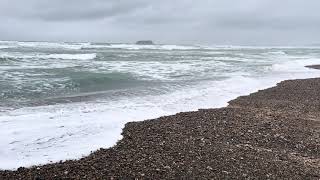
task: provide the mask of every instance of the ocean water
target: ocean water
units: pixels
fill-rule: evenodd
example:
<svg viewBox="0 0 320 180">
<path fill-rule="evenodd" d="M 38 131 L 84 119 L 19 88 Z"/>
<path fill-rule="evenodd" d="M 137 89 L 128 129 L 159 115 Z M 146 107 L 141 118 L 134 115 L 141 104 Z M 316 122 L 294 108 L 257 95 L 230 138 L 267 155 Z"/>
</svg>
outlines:
<svg viewBox="0 0 320 180">
<path fill-rule="evenodd" d="M 117 141 L 121 139 L 121 132 L 125 123 L 132 121 L 139 121 L 177 113 L 183 111 L 192 111 L 202 108 L 213 108 L 226 106 L 228 101 L 242 95 L 246 95 L 255 91 L 273 86 L 281 80 L 316 77 L 320 75 L 320 71 L 305 68 L 304 65 L 320 64 L 320 47 L 262 47 L 228 46 L 203 46 L 155 45 L 145 46 L 129 44 L 26 42 L 0 41 L 0 169 L 15 169 L 21 166 L 30 166 L 63 160 L 80 158 L 101 147 L 107 148 L 115 145 Z"/>
</svg>

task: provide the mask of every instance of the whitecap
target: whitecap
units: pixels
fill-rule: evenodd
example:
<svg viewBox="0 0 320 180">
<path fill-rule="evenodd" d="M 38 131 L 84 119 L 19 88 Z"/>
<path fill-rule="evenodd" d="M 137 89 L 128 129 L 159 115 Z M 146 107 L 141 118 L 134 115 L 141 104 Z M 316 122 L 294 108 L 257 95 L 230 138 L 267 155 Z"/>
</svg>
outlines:
<svg viewBox="0 0 320 180">
<path fill-rule="evenodd" d="M 75 60 L 88 60 L 95 59 L 97 55 L 95 53 L 83 54 L 45 54 L 35 53 L 27 54 L 17 53 L 13 53 L 3 52 L 5 53 L 1 53 L 0 56 L 1 58 L 5 58 L 22 59 L 56 59 Z"/>
</svg>

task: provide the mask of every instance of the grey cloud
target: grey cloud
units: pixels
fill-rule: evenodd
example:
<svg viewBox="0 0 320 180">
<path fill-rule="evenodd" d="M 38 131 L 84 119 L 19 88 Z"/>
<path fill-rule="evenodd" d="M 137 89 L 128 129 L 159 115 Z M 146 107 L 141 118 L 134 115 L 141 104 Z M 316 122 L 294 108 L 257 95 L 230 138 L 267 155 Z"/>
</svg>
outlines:
<svg viewBox="0 0 320 180">
<path fill-rule="evenodd" d="M 51 8 L 50 4 L 43 4 L 39 7 L 43 10 L 33 15 L 36 16 L 43 20 L 64 21 L 76 20 L 97 19 L 109 18 L 119 14 L 126 14 L 131 12 L 139 8 L 142 4 L 138 1 L 113 1 L 109 0 L 107 1 L 103 0 L 87 1 L 72 0 L 67 3 L 61 3 L 65 7 L 57 8 Z M 60 5 L 57 3 L 54 5 Z"/>
<path fill-rule="evenodd" d="M 99 41 L 130 42 L 141 39 L 151 39 L 164 43 L 187 43 L 220 44 L 226 43 L 241 44 L 259 43 L 263 44 L 298 43 L 312 43 L 320 39 L 311 35 L 320 30 L 320 15 L 318 11 L 320 1 L 316 0 L 243 0 L 239 1 L 229 0 L 203 0 L 199 1 L 189 0 L 92 0 L 30 0 L 26 1 L 16 0 L 0 0 L 0 39 L 32 40 L 54 40 L 77 41 Z"/>
<path fill-rule="evenodd" d="M 25 4 L 22 2 L 18 3 L 16 0 L 12 0 L 17 3 L 1 3 L 3 10 L 1 14 L 13 17 L 20 19 L 31 19 L 49 21 L 78 21 L 94 19 L 99 19 L 108 18 L 114 16 L 118 14 L 124 14 L 129 13 L 133 11 L 143 5 L 139 0 L 134 1 L 122 0 L 89 0 L 91 1 L 83 0 L 54 0 L 56 1 L 48 0 L 41 0 L 43 1 L 32 0 L 23 7 L 14 5 L 21 4 Z"/>
<path fill-rule="evenodd" d="M 216 25 L 224 28 L 249 29 L 264 30 L 268 30 L 277 29 L 282 30 L 313 29 L 319 29 L 320 27 L 320 19 L 307 19 L 287 18 L 288 19 L 282 18 L 274 18 L 258 17 L 254 17 L 246 19 L 235 17 L 229 18 L 231 17 L 223 19 L 223 21 L 218 21 L 217 20 Z"/>
</svg>

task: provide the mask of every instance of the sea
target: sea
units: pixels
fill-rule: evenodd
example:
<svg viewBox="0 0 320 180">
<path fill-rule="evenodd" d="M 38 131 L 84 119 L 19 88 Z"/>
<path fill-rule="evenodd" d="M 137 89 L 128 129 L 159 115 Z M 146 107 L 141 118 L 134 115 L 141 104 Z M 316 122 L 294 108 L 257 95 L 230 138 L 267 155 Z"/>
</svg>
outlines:
<svg viewBox="0 0 320 180">
<path fill-rule="evenodd" d="M 307 65 L 320 64 L 320 47 L 279 46 L 275 47 L 249 46 L 157 45 L 146 45 L 103 43 L 34 42 L 0 41 L 0 169 L 16 169 L 21 166 L 27 167 L 42 164 L 81 158 L 100 148 L 108 148 L 114 146 L 121 138 L 122 129 L 127 122 L 146 120 L 186 111 L 193 111 L 206 108 L 217 108 L 227 106 L 229 101 L 239 96 L 247 95 L 256 91 L 274 86 L 281 81 L 289 79 L 298 79 L 320 77 L 320 71 L 303 67 Z"/>
</svg>

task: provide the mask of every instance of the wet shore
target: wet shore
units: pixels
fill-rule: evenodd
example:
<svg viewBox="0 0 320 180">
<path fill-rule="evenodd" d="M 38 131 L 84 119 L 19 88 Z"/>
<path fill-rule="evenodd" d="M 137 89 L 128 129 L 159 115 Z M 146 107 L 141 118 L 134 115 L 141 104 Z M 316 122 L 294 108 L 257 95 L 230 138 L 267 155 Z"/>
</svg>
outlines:
<svg viewBox="0 0 320 180">
<path fill-rule="evenodd" d="M 231 101 L 228 107 L 217 109 L 208 109 L 191 112 L 186 112 L 147 121 L 127 123 L 122 134 L 124 138 L 113 147 L 108 149 L 101 149 L 79 160 L 69 161 L 28 168 L 20 168 L 16 171 L 0 171 L 0 179 L 58 179 L 62 178 L 83 179 L 207 179 L 224 179 L 228 178 L 235 179 L 320 179 L 320 78 L 284 81 L 274 87 L 254 93 L 248 96 L 243 96 Z M 319 65 L 312 68 L 320 68 Z"/>
</svg>

